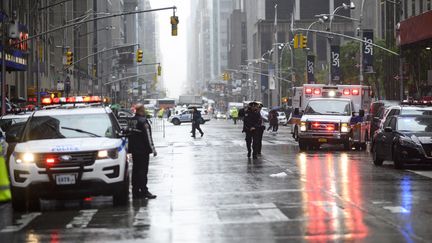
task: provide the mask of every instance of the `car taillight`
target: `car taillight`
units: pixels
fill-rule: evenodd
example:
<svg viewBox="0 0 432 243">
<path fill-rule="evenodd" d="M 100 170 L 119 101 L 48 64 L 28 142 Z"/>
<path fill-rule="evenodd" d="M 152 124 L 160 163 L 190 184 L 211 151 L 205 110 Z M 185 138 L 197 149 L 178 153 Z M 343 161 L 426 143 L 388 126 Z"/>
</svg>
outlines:
<svg viewBox="0 0 432 243">
<path fill-rule="evenodd" d="M 357 89 L 353 89 L 352 91 L 352 95 L 359 95 L 359 90 Z"/>
<path fill-rule="evenodd" d="M 317 89 L 313 89 L 315 90 L 313 91 L 315 95 L 320 95 L 321 93 L 321 89 L 315 88 Z"/>
<path fill-rule="evenodd" d="M 305 94 L 312 94 L 312 88 L 306 88 L 305 90 Z"/>
<path fill-rule="evenodd" d="M 350 90 L 348 89 L 344 89 L 343 92 L 343 94 L 348 96 L 349 94 L 350 96 Z"/>
</svg>

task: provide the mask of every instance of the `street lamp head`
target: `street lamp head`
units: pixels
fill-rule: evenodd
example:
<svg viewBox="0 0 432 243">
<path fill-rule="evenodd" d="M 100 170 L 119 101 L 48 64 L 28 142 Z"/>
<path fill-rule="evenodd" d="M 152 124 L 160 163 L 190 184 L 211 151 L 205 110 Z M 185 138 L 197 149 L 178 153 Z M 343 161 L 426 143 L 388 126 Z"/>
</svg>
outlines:
<svg viewBox="0 0 432 243">
<path fill-rule="evenodd" d="M 343 8 L 347 10 L 350 9 L 352 10 L 355 9 L 355 5 L 354 2 L 351 1 L 349 5 L 344 3 L 343 2 L 343 6 L 342 4 Z"/>
<path fill-rule="evenodd" d="M 329 20 L 329 17 L 325 15 L 324 15 L 319 19 L 323 21 L 321 22 L 325 22 Z"/>
</svg>

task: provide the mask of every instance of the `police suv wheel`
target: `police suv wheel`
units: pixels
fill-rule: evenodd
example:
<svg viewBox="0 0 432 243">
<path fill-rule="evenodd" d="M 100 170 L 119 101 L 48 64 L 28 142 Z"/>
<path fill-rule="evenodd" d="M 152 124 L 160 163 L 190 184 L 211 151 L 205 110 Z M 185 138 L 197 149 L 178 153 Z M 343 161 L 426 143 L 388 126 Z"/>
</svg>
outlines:
<svg viewBox="0 0 432 243">
<path fill-rule="evenodd" d="M 120 191 L 113 195 L 113 205 L 116 206 L 122 206 L 127 205 L 127 204 L 129 201 L 129 177 L 126 177 L 126 178 Z"/>
<path fill-rule="evenodd" d="M 13 187 L 11 188 L 12 198 L 12 208 L 16 211 L 22 212 L 25 211 L 36 211 L 40 210 L 40 203 L 39 198 L 35 197 L 31 197 L 26 193 L 25 189 L 18 189 Z"/>
</svg>

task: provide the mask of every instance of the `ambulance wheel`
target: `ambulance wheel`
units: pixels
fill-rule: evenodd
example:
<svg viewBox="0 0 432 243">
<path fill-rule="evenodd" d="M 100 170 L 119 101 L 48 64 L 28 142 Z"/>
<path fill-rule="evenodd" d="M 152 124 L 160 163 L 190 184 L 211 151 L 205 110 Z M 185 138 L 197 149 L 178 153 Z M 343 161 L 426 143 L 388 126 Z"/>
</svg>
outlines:
<svg viewBox="0 0 432 243">
<path fill-rule="evenodd" d="M 308 144 L 307 143 L 300 140 L 299 141 L 299 147 L 300 151 L 306 151 L 308 148 Z"/>
<path fill-rule="evenodd" d="M 344 142 L 343 147 L 344 145 L 344 150 L 350 151 L 352 148 L 352 144 L 348 141 L 346 142 Z"/>
</svg>

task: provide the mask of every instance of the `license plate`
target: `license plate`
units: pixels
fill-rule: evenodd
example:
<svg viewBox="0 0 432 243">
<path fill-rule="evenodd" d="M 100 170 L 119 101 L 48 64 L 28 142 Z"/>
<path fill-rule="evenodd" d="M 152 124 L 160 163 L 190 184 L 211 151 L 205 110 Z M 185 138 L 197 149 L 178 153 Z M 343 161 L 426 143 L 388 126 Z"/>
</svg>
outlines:
<svg viewBox="0 0 432 243">
<path fill-rule="evenodd" d="M 55 180 L 56 178 L 56 184 L 59 185 L 71 185 L 76 183 L 76 179 L 74 174 L 64 174 L 60 175 L 56 175 Z"/>
<path fill-rule="evenodd" d="M 327 139 L 323 138 L 321 138 L 317 140 L 319 141 L 317 142 L 323 143 L 327 142 Z"/>
</svg>

